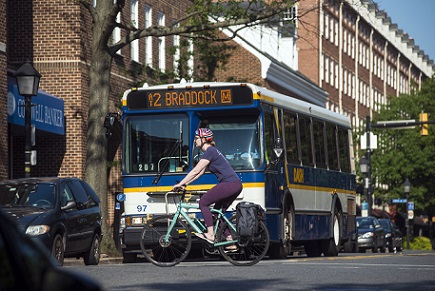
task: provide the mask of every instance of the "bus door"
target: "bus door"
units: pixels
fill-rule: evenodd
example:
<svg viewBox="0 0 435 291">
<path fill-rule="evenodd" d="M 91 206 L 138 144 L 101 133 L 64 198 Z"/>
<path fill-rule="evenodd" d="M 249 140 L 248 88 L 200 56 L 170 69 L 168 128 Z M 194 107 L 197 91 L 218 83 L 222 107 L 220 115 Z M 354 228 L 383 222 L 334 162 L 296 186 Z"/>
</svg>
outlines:
<svg viewBox="0 0 435 291">
<path fill-rule="evenodd" d="M 283 156 L 285 155 L 282 151 L 280 158 L 274 149 L 277 141 L 282 140 L 282 137 L 278 134 L 280 133 L 279 126 L 279 119 L 274 117 L 276 116 L 271 113 L 266 113 L 264 116 L 264 135 L 265 157 L 266 164 L 265 167 L 265 201 L 268 217 L 268 227 L 271 239 L 278 240 L 280 235 L 280 223 L 279 219 L 282 205 L 281 206 L 283 191 L 286 186 L 286 176 Z"/>
</svg>

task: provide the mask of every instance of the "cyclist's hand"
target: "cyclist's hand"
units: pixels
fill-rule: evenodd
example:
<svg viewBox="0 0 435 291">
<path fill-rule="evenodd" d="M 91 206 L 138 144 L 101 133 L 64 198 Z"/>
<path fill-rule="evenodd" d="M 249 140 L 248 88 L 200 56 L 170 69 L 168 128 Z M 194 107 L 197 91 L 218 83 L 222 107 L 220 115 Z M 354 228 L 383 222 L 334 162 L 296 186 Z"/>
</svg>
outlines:
<svg viewBox="0 0 435 291">
<path fill-rule="evenodd" d="M 184 191 L 186 189 L 186 185 L 184 184 L 177 184 L 173 186 L 173 191 L 176 192 Z"/>
</svg>

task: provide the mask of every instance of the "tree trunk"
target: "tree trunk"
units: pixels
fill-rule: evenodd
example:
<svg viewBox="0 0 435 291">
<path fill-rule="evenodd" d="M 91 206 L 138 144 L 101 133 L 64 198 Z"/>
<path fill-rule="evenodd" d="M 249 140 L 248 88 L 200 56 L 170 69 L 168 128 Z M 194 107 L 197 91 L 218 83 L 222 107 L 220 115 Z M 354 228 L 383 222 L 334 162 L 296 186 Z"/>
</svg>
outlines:
<svg viewBox="0 0 435 291">
<path fill-rule="evenodd" d="M 113 239 L 109 222 L 108 199 L 108 192 L 107 181 L 108 177 L 107 158 L 107 139 L 105 135 L 104 121 L 105 117 L 108 112 L 109 102 L 111 57 L 98 43 L 92 45 L 98 48 L 93 49 L 93 54 L 90 69 L 90 90 L 87 139 L 86 180 L 94 189 L 99 196 L 101 201 L 103 241 L 101 245 L 102 252 L 112 254 L 117 252 Z"/>
</svg>

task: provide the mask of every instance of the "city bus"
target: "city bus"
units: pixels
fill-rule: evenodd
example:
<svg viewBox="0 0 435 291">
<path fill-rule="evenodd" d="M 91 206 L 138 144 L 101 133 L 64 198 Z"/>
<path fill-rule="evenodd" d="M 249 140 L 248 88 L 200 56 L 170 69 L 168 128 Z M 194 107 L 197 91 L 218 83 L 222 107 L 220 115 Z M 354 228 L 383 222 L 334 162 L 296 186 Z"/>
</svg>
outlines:
<svg viewBox="0 0 435 291">
<path fill-rule="evenodd" d="M 272 258 L 285 258 L 297 249 L 304 252 L 309 256 L 337 256 L 344 246 L 356 239 L 356 186 L 351 127 L 349 118 L 321 107 L 248 83 L 200 82 L 171 84 L 129 89 L 124 94 L 122 99 L 123 117 L 122 170 L 124 191 L 118 200 L 124 203 L 120 232 L 121 246 L 124 262 L 133 262 L 141 251 L 139 240 L 142 227 L 152 216 L 170 213 L 176 207 L 167 193 L 192 169 L 201 157 L 201 153 L 194 145 L 195 129 L 207 127 L 212 130 L 217 147 L 225 156 L 243 183 L 243 190 L 228 211 L 233 212 L 237 203 L 244 200 L 256 203 L 265 208 L 265 221 L 270 235 L 271 243 L 268 254 Z M 207 172 L 187 187 L 194 193 L 205 192 L 217 183 L 215 176 Z M 191 212 L 193 216 L 201 218 L 201 212 Z"/>
</svg>

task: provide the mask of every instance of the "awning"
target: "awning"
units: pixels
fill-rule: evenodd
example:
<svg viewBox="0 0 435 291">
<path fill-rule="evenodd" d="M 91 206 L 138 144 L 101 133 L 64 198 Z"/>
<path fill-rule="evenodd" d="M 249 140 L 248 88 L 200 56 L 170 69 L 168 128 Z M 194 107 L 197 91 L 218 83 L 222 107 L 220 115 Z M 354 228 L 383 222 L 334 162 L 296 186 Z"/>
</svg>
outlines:
<svg viewBox="0 0 435 291">
<path fill-rule="evenodd" d="M 32 110 L 31 122 L 35 127 L 37 129 L 57 134 L 63 135 L 65 134 L 64 105 L 64 100 L 56 97 L 42 90 L 38 90 L 38 95 L 32 97 L 32 105 L 31 112 Z M 7 82 L 8 88 L 7 99 L 8 122 L 16 125 L 25 126 L 25 109 L 24 105 L 25 103 L 24 96 L 19 95 L 16 83 L 16 78 L 8 76 Z"/>
</svg>

